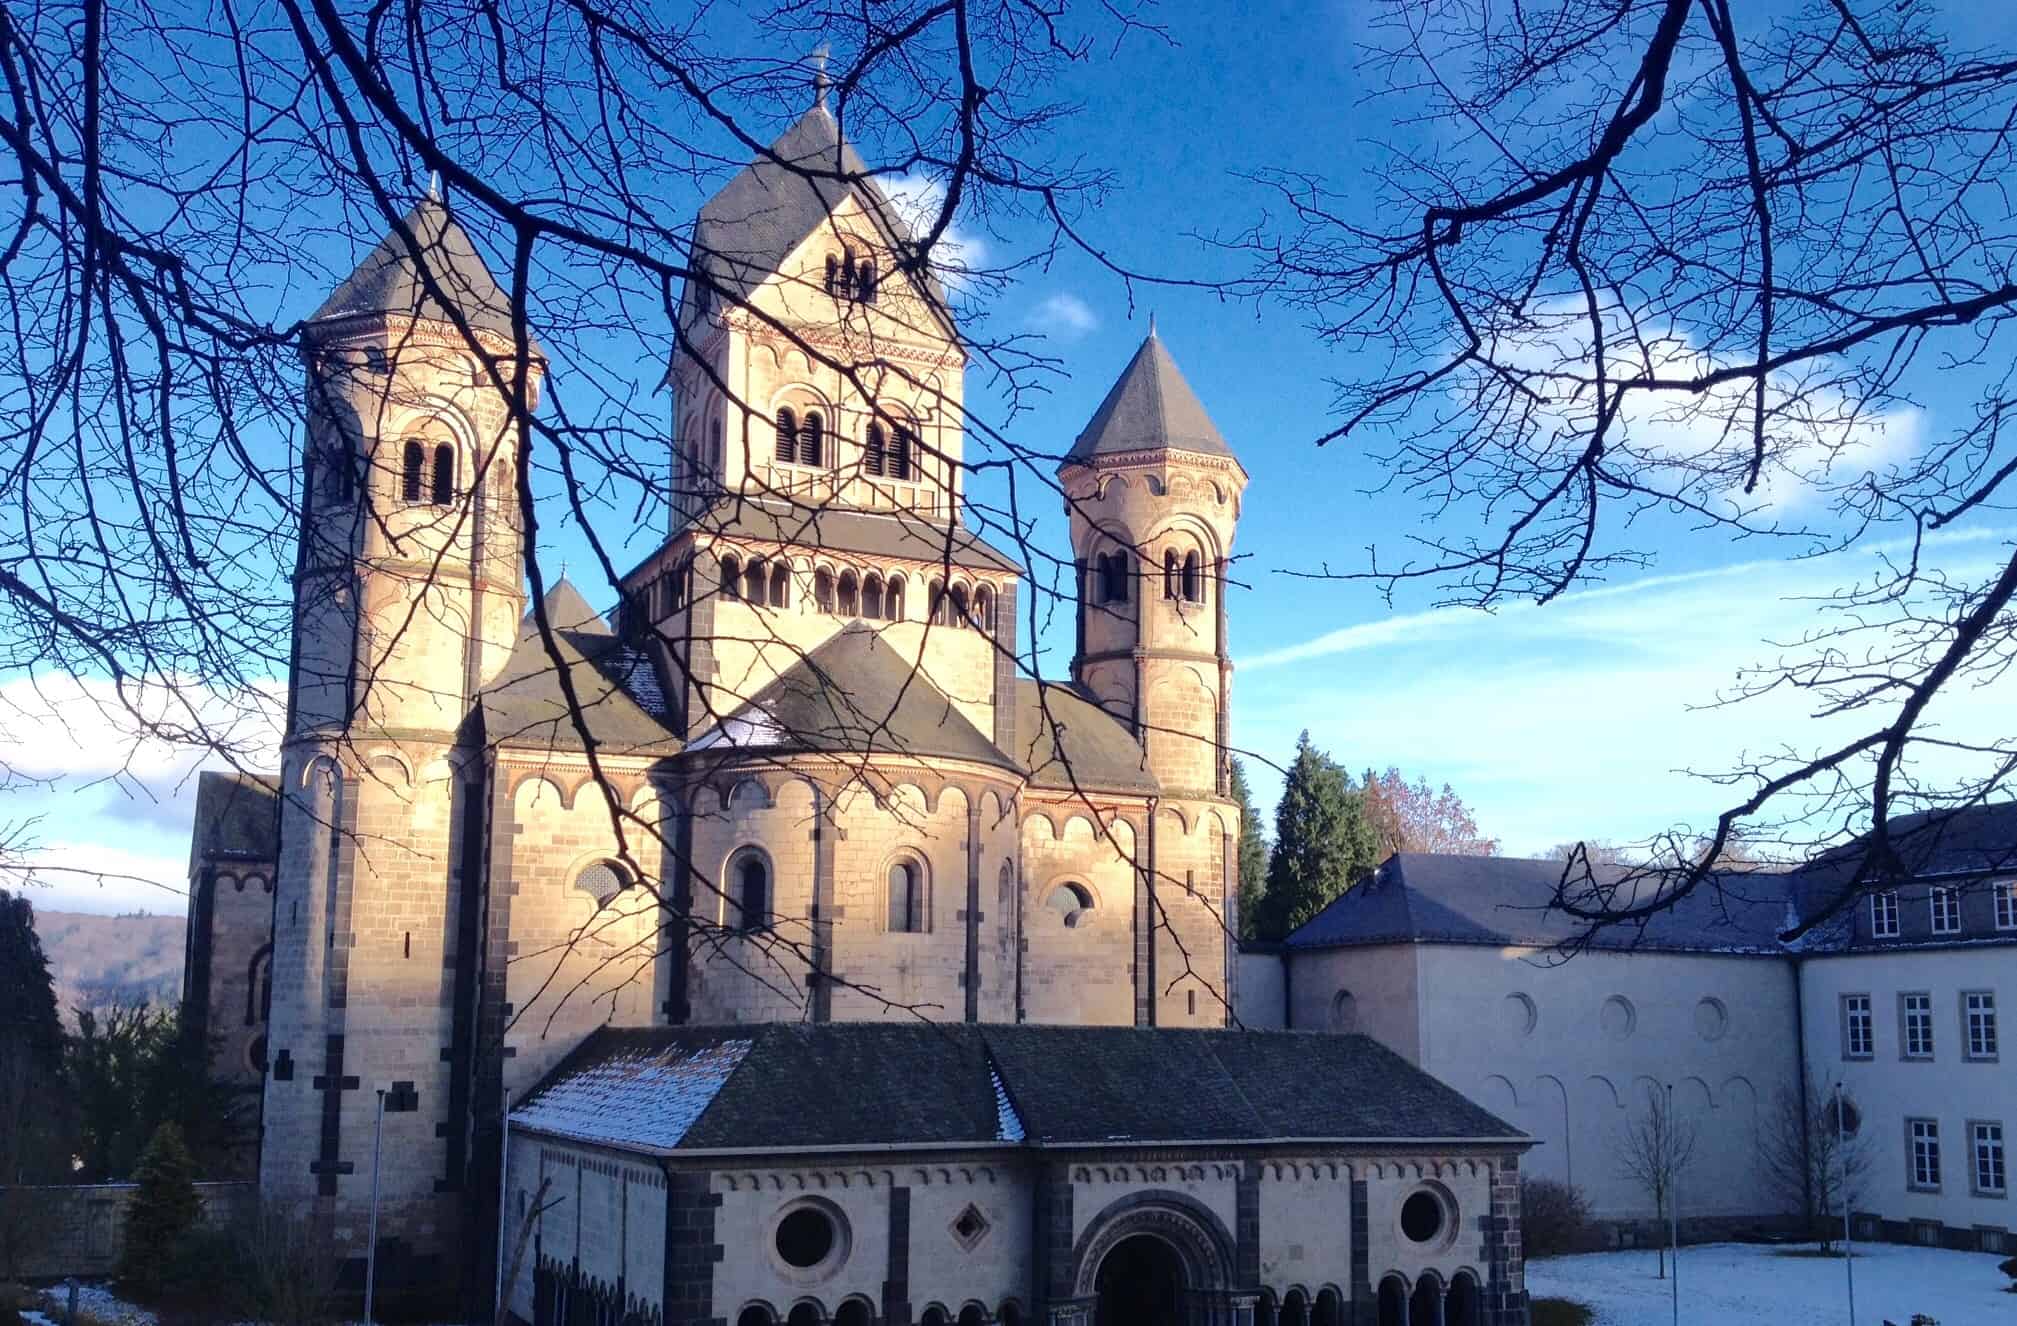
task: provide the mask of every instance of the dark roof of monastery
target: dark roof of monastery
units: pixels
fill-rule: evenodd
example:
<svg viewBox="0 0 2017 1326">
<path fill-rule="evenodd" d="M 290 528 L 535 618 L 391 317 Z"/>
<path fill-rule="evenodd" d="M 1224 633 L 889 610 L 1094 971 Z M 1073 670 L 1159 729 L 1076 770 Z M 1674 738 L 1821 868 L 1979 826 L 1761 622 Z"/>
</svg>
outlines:
<svg viewBox="0 0 2017 1326">
<path fill-rule="evenodd" d="M 835 506 L 793 506 L 730 495 L 696 517 L 688 528 L 723 537 L 792 545 L 798 548 L 1012 572 L 1020 571 L 1020 564 L 959 522 L 933 522 L 916 513 L 867 511 Z"/>
<path fill-rule="evenodd" d="M 1074 685 L 1023 678 L 1017 680 L 1017 749 L 1008 753 L 1028 772 L 1033 787 L 1063 790 L 1156 791 L 1161 784 L 1146 766 L 1145 751 L 1125 723 Z"/>
<path fill-rule="evenodd" d="M 682 743 L 669 725 L 670 710 L 658 676 L 646 653 L 619 640 L 564 577 L 548 593 L 544 601 L 557 651 L 566 667 L 587 729 L 604 755 L 667 755 L 677 753 Z M 585 749 L 580 726 L 571 714 L 558 671 L 533 618 L 527 615 L 510 659 L 480 700 L 484 739 L 489 745 L 571 750 Z"/>
<path fill-rule="evenodd" d="M 1086 462 L 1097 456 L 1166 448 L 1231 458 L 1233 453 L 1153 328 L 1076 440 L 1064 463 Z"/>
<path fill-rule="evenodd" d="M 950 758 L 999 765 L 1013 763 L 869 623 L 855 621 L 802 657 L 712 729 L 688 745 L 690 750 L 813 752 L 867 757 L 897 755 Z"/>
<path fill-rule="evenodd" d="M 191 870 L 202 860 L 276 861 L 280 803 L 279 776 L 207 770 L 199 775 L 192 837 Z"/>
<path fill-rule="evenodd" d="M 573 1053 L 512 1113 L 514 1126 L 594 1144 L 649 1152 L 927 1146 L 1210 1144 L 1296 1140 L 1406 1141 L 1432 1139 L 1522 1142 L 1524 1135 L 1368 1038 L 1310 1033 L 866 1022 L 600 1030 Z"/>
<path fill-rule="evenodd" d="M 1888 872 L 1869 857 L 1874 844 L 1868 834 L 1821 854 L 1794 873 L 1795 897 L 1802 917 L 1813 917 L 1826 909 L 1846 892 L 1900 876 L 1919 878 L 2017 872 L 2017 799 L 1923 812 L 1893 818 L 1889 825 L 1889 847 L 1896 855 L 1896 863 Z"/>
<path fill-rule="evenodd" d="M 1585 926 L 1549 904 L 1566 867 L 1562 861 L 1422 853 L 1398 853 L 1287 937 L 1290 948 L 1357 946 L 1405 942 L 1430 942 L 1548 947 L 1579 937 Z M 1773 872 L 1731 872 L 1718 877 L 1718 887 L 1701 887 L 1642 924 L 1614 925 L 1599 931 L 1591 942 L 1595 948 L 1738 953 L 1783 953 L 1777 934 L 1788 923 L 1787 877 Z M 1624 870 L 1595 866 L 1597 877 L 1621 878 Z"/>
<path fill-rule="evenodd" d="M 440 200 L 430 197 L 417 204 L 402 221 L 412 243 L 395 226 L 309 318 L 310 323 L 363 316 L 407 316 L 452 323 L 449 308 L 455 309 L 469 326 L 510 340 L 514 335 L 510 301 L 467 235 Z M 444 299 L 431 292 L 421 270 L 424 262 L 426 274 Z M 534 341 L 532 352 L 543 353 Z"/>
<path fill-rule="evenodd" d="M 758 158 L 745 167 L 701 207 L 695 230 L 695 253 L 712 278 L 732 298 L 746 297 L 779 269 L 785 259 L 826 221 L 851 193 L 882 228 L 893 245 L 909 243 L 908 228 L 826 107 L 819 104 L 805 113 Z M 933 298 L 942 305 L 944 294 L 935 278 L 927 282 Z"/>
</svg>

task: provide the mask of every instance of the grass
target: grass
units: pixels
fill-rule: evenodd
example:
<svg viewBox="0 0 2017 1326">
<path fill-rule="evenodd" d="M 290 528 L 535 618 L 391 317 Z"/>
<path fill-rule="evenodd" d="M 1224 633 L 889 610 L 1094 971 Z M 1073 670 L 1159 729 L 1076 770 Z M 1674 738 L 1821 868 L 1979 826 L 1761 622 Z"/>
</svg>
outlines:
<svg viewBox="0 0 2017 1326">
<path fill-rule="evenodd" d="M 1558 1298 L 1537 1298 L 1530 1301 L 1530 1326 L 1588 1326 L 1594 1319 L 1594 1310 L 1588 1306 L 1576 1301 Z"/>
</svg>

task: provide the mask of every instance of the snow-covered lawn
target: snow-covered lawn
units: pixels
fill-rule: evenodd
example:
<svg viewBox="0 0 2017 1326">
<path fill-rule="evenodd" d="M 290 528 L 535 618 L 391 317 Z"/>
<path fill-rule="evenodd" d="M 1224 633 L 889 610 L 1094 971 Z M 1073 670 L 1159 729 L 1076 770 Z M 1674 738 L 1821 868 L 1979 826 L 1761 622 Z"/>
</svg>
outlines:
<svg viewBox="0 0 2017 1326">
<path fill-rule="evenodd" d="M 1680 1253 L 1680 1321 L 1688 1326 L 1718 1326 L 1739 1322 L 1786 1326 L 1848 1326 L 1845 1268 L 1841 1258 L 1784 1256 L 1789 1249 L 1741 1244 L 1685 1246 Z M 1926 1313 L 1946 1326 L 2017 1322 L 2017 1297 L 2002 1290 L 2010 1282 L 1997 1271 L 1998 1256 L 1889 1244 L 1858 1245 L 1855 1260 L 1856 1326 L 1879 1326 L 1887 1320 L 1905 1326 L 1915 1313 Z M 1596 1309 L 1595 1326 L 1662 1326 L 1670 1321 L 1670 1283 L 1656 1277 L 1656 1254 L 1648 1249 L 1535 1260 L 1526 1265 L 1529 1296 L 1571 1299 Z"/>
</svg>

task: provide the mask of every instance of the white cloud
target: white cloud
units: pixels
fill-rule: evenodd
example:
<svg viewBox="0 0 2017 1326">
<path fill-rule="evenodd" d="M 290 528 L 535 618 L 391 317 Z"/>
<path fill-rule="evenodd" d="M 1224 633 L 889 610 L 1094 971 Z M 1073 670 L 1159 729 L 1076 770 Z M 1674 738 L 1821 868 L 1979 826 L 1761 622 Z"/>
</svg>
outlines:
<svg viewBox="0 0 2017 1326">
<path fill-rule="evenodd" d="M 118 686 L 107 680 L 52 673 L 12 679 L 0 685 L 0 759 L 20 773 L 37 778 L 88 778 L 117 776 L 150 783 L 181 778 L 202 762 L 221 764 L 227 751 L 246 767 L 277 768 L 279 731 L 284 707 L 284 684 L 272 680 L 230 697 L 195 682 Z"/>
<path fill-rule="evenodd" d="M 68 841 L 48 844 L 31 853 L 22 871 L 5 871 L 10 884 L 26 884 L 27 895 L 38 909 L 113 914 L 143 910 L 155 913 L 186 912 L 187 857 L 132 850 L 102 843 Z"/>
<path fill-rule="evenodd" d="M 917 238 L 922 239 L 938 221 L 945 207 L 947 192 L 944 183 L 916 172 L 899 176 L 882 178 L 878 182 L 899 216 Z M 987 269 L 992 252 L 985 238 L 971 230 L 956 216 L 932 248 L 931 264 L 940 279 L 956 287 Z"/>
<path fill-rule="evenodd" d="M 1097 329 L 1099 322 L 1094 310 L 1080 297 L 1069 292 L 1058 292 L 1047 297 L 1035 306 L 1027 320 L 1031 329 L 1061 340 L 1077 340 Z"/>
</svg>

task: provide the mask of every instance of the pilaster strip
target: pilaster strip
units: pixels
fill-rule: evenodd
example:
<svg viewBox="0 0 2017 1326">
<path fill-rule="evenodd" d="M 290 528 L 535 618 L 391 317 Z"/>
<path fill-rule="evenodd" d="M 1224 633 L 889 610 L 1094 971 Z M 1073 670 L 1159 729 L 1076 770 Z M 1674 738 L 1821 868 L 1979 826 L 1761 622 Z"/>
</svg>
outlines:
<svg viewBox="0 0 2017 1326">
<path fill-rule="evenodd" d="M 907 1185 L 893 1185 L 889 1190 L 887 1244 L 887 1272 L 883 1287 L 882 1320 L 885 1326 L 909 1326 L 912 1319 L 909 1272 L 911 1191 Z"/>
</svg>

